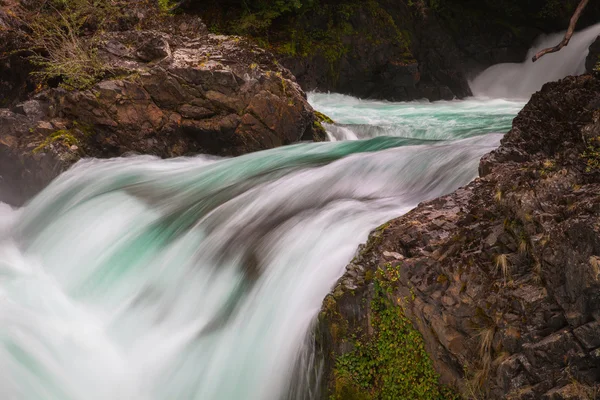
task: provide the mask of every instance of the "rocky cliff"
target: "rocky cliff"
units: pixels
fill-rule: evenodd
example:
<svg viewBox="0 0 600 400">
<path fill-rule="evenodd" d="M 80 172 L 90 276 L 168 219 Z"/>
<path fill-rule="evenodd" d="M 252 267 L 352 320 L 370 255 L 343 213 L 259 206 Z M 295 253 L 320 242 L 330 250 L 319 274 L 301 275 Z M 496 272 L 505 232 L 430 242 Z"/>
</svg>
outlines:
<svg viewBox="0 0 600 400">
<path fill-rule="evenodd" d="M 430 100 L 461 98 L 471 94 L 468 81 L 484 69 L 494 64 L 508 62 L 522 62 L 537 36 L 566 29 L 570 15 L 578 1 L 533 0 L 526 2 L 514 0 L 399 0 L 298 0 L 294 2 L 265 2 L 250 0 L 243 2 L 246 6 L 240 7 L 241 2 L 234 0 L 214 0 L 198 1 L 188 0 L 186 10 L 206 16 L 215 31 L 244 33 L 274 52 L 282 64 L 291 70 L 305 90 L 333 91 L 365 98 L 376 98 L 400 101 L 426 98 Z M 600 6 L 592 2 L 587 9 L 578 27 L 596 23 L 600 12 Z"/>
<path fill-rule="evenodd" d="M 236 155 L 305 140 L 325 140 L 325 134 L 299 85 L 288 70 L 280 66 L 272 55 L 241 38 L 209 34 L 198 19 L 186 19 L 174 32 L 135 29 L 94 35 L 94 62 L 101 64 L 104 75 L 90 85 L 75 88 L 62 85 L 33 92 L 27 73 L 20 80 L 14 74 L 2 75 L 5 103 L 13 106 L 0 110 L 0 200 L 18 205 L 35 193 L 56 176 L 82 157 L 115 157 L 125 154 L 138 153 L 169 157 L 197 154 Z M 0 63 L 16 74 L 20 66 L 27 65 L 27 54 L 8 53 Z"/>
<path fill-rule="evenodd" d="M 358 398 L 451 398 L 437 380 L 461 393 L 463 398 L 518 399 L 593 399 L 599 394 L 600 360 L 600 78 L 588 74 L 545 85 L 520 112 L 499 148 L 481 160 L 479 179 L 449 195 L 419 205 L 416 209 L 374 231 L 332 293 L 325 299 L 316 340 L 326 359 L 324 391 L 337 399 Z"/>
</svg>

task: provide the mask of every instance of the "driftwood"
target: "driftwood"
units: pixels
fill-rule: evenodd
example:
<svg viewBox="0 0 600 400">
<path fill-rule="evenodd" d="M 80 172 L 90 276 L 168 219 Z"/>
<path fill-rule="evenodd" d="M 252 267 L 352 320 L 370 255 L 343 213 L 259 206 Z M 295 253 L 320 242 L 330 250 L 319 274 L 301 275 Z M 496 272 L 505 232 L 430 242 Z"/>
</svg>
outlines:
<svg viewBox="0 0 600 400">
<path fill-rule="evenodd" d="M 557 45 L 553 47 L 543 49 L 538 52 L 533 56 L 532 61 L 534 62 L 546 54 L 551 53 L 557 52 L 563 48 L 563 47 L 567 46 L 572 36 L 573 36 L 576 25 L 584 9 L 588 5 L 589 0 L 581 0 L 574 13 L 571 18 L 569 26 L 562 41 Z"/>
</svg>

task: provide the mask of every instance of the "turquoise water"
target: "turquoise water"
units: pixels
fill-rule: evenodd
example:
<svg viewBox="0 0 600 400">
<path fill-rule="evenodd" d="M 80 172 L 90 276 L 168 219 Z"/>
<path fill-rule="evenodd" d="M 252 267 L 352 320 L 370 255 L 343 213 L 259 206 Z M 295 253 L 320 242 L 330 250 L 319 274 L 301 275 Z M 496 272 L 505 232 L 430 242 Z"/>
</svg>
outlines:
<svg viewBox="0 0 600 400">
<path fill-rule="evenodd" d="M 295 369 L 321 302 L 371 229 L 426 200 L 445 194 L 475 178 L 479 157 L 495 148 L 507 128 L 521 104 L 514 102 L 479 100 L 433 104 L 360 101 L 346 96 L 312 94 L 309 101 L 342 125 L 328 127 L 331 136 L 342 142 L 304 143 L 228 159 L 202 156 L 167 160 L 146 156 L 79 162 L 20 210 L 0 205 L 0 399 L 100 400 L 115 399 L 151 400 L 265 400 L 318 398 L 314 379 Z M 319 360 L 310 360 L 306 368 L 317 369 Z"/>
<path fill-rule="evenodd" d="M 384 136 L 415 138 L 426 140 L 448 140 L 471 137 L 488 133 L 507 132 L 510 128 L 514 117 L 523 107 L 525 102 L 521 100 L 514 100 L 475 98 L 460 101 L 416 102 L 395 103 L 383 101 L 363 100 L 344 95 L 310 93 L 309 100 L 314 107 L 332 118 L 339 126 L 329 126 L 331 140 L 353 140 Z"/>
</svg>

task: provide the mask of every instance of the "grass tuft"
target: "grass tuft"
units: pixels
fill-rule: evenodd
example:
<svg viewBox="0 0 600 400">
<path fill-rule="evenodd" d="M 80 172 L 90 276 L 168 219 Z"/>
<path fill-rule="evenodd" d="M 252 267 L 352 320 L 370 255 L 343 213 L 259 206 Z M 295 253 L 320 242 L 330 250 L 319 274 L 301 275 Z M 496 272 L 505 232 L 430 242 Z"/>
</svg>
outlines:
<svg viewBox="0 0 600 400">
<path fill-rule="evenodd" d="M 510 277 L 510 265 L 508 259 L 507 254 L 501 254 L 496 256 L 495 267 L 495 273 L 501 272 L 504 282 L 505 286 L 507 282 L 507 281 Z"/>
</svg>

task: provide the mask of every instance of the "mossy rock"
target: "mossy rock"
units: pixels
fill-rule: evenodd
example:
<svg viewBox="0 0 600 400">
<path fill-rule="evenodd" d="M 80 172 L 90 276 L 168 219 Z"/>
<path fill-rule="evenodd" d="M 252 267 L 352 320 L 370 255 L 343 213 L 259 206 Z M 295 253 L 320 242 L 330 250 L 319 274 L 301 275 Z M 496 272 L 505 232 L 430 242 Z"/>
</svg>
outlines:
<svg viewBox="0 0 600 400">
<path fill-rule="evenodd" d="M 334 120 L 332 119 L 328 116 L 323 113 L 319 112 L 320 111 L 315 111 L 315 114 L 319 122 L 323 123 L 334 124 L 335 124 Z"/>
<path fill-rule="evenodd" d="M 371 322 L 373 330 L 373 335 L 351 335 L 339 339 L 353 342 L 354 351 L 337 356 L 333 373 L 333 384 L 330 400 L 367 399 L 396 400 L 400 399 L 437 400 L 458 399 L 459 397 L 448 388 L 439 384 L 439 377 L 425 349 L 424 340 L 419 332 L 405 315 L 401 307 L 395 304 L 389 297 L 389 291 L 385 289 L 388 285 L 382 281 L 383 277 L 379 276 L 374 279 L 375 295 L 371 303 Z"/>
</svg>

